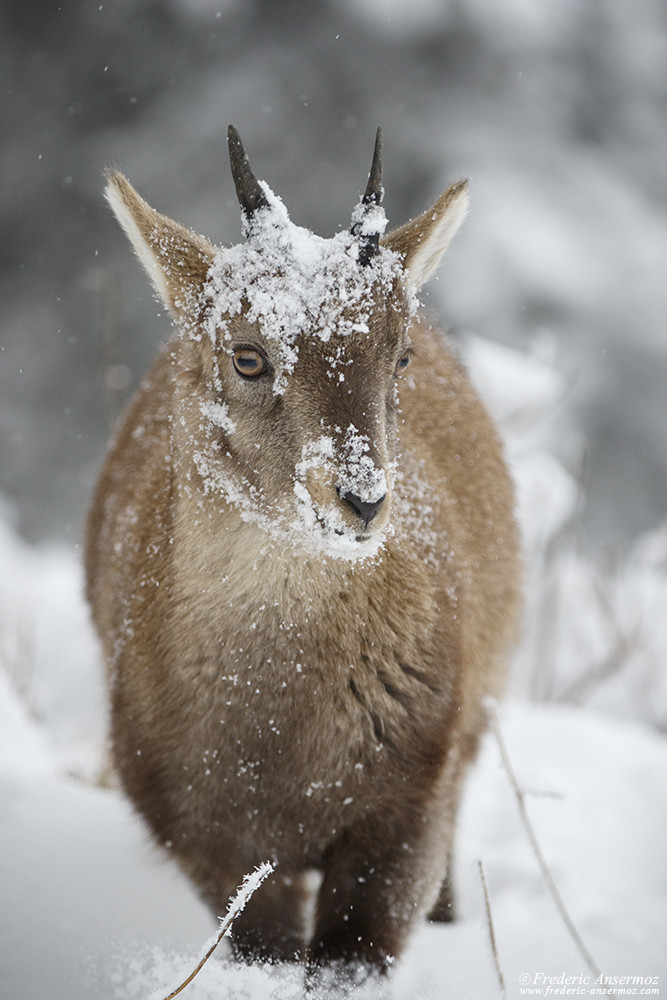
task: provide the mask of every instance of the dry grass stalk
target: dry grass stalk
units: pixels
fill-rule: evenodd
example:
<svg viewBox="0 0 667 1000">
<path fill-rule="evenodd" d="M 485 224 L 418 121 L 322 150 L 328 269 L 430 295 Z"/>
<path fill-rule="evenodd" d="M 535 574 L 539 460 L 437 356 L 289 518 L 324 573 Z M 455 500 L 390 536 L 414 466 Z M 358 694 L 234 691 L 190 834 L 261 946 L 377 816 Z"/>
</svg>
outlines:
<svg viewBox="0 0 667 1000">
<path fill-rule="evenodd" d="M 196 977 L 224 937 L 229 933 L 236 918 L 244 908 L 248 901 L 261 884 L 275 870 L 271 862 L 263 862 L 253 872 L 245 876 L 242 884 L 233 898 L 230 902 L 226 916 L 221 921 L 219 930 L 206 952 L 196 967 L 181 984 L 164 998 L 164 1000 L 173 1000 Z"/>
<path fill-rule="evenodd" d="M 507 993 L 497 947 L 493 922 L 488 884 L 482 860 L 478 861 L 480 877 L 484 895 L 487 924 L 492 952 L 502 1000 L 506 1000 Z"/>
</svg>

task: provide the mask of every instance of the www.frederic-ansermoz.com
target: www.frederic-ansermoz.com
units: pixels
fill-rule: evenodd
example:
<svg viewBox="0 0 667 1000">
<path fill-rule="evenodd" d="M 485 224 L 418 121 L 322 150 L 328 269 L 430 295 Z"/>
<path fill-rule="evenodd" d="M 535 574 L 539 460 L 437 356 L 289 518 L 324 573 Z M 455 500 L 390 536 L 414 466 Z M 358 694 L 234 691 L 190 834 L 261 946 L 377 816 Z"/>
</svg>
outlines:
<svg viewBox="0 0 667 1000">
<path fill-rule="evenodd" d="M 610 976 L 600 975 L 596 977 L 589 974 L 569 975 L 565 974 L 550 976 L 540 972 L 524 973 L 519 976 L 519 996 L 550 997 L 593 997 L 660 996 L 659 976 L 644 975 Z"/>
</svg>

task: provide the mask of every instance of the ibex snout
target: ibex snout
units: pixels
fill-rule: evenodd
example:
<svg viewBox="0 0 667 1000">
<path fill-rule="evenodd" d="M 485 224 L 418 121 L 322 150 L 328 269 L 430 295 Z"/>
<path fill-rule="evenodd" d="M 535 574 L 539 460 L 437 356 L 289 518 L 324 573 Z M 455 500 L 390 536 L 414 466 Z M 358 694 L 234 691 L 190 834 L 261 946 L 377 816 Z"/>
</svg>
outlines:
<svg viewBox="0 0 667 1000">
<path fill-rule="evenodd" d="M 324 435 L 304 446 L 301 460 L 296 467 L 295 492 L 301 518 L 305 525 L 323 534 L 326 546 L 335 552 L 347 543 L 358 553 L 360 543 L 371 542 L 378 544 L 384 536 L 390 519 L 391 497 L 391 477 L 388 473 L 388 463 L 380 461 L 369 438 L 360 432 L 351 424 L 343 436 L 337 439 L 331 435 Z"/>
</svg>

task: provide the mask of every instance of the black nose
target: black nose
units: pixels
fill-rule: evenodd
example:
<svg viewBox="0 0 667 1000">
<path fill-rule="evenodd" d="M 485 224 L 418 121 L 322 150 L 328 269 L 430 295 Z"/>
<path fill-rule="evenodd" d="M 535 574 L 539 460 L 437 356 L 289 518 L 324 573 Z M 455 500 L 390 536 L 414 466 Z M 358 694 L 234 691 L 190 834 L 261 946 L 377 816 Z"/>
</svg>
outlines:
<svg viewBox="0 0 667 1000">
<path fill-rule="evenodd" d="M 340 492 L 341 499 L 349 503 L 352 508 L 357 512 L 364 522 L 366 527 L 373 520 L 384 501 L 386 494 L 381 497 L 377 500 L 372 502 L 363 501 L 356 495 L 350 492 Z"/>
</svg>

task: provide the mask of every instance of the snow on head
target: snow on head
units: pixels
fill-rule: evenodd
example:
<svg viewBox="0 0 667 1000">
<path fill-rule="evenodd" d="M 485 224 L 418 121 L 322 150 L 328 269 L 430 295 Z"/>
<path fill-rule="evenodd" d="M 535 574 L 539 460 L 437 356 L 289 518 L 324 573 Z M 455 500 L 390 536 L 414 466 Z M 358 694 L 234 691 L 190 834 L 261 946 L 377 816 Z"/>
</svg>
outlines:
<svg viewBox="0 0 667 1000">
<path fill-rule="evenodd" d="M 368 332 L 375 292 L 384 290 L 388 293 L 401 273 L 400 261 L 395 254 L 383 247 L 366 266 L 359 261 L 360 239 L 348 229 L 327 240 L 291 223 L 283 202 L 262 182 L 270 206 L 256 210 L 251 219 L 243 218 L 245 242 L 234 247 L 221 249 L 214 260 L 203 292 L 207 314 L 207 331 L 215 348 L 231 341 L 230 320 L 242 314 L 249 323 L 257 323 L 263 336 L 277 345 L 280 363 L 274 382 L 274 391 L 279 395 L 285 391 L 287 378 L 294 369 L 298 356 L 299 336 L 315 336 L 325 343 L 333 336 Z M 383 210 L 377 205 L 364 218 L 364 236 L 381 234 L 387 224 Z"/>
<path fill-rule="evenodd" d="M 386 216 L 381 204 L 367 204 L 360 200 L 355 207 L 352 216 L 351 230 L 355 235 L 367 238 L 375 237 L 379 240 L 386 228 L 387 222 Z"/>
<path fill-rule="evenodd" d="M 245 241 L 234 247 L 218 249 L 202 292 L 204 331 L 216 352 L 232 353 L 246 326 L 246 337 L 257 337 L 271 361 L 274 395 L 284 397 L 296 368 L 300 348 L 306 343 L 328 345 L 328 379 L 346 383 L 346 373 L 336 369 L 353 362 L 343 349 L 342 339 L 352 338 L 362 351 L 374 328 L 373 313 L 383 301 L 393 301 L 398 284 L 404 287 L 402 262 L 395 253 L 378 245 L 387 221 L 381 206 L 359 203 L 353 215 L 351 228 L 326 239 L 292 223 L 283 202 L 262 182 L 268 204 L 241 218 Z M 372 440 L 353 425 L 332 426 L 324 412 L 313 428 L 301 427 L 301 454 L 281 494 L 267 494 L 251 457 L 249 474 L 227 461 L 220 451 L 220 430 L 230 438 L 243 420 L 242 407 L 225 398 L 223 382 L 216 374 L 211 389 L 215 399 L 202 405 L 204 439 L 192 453 L 206 494 L 220 496 L 236 507 L 244 521 L 256 524 L 273 537 L 316 553 L 355 559 L 377 553 L 391 528 L 386 527 L 360 533 L 342 499 L 349 494 L 370 505 L 382 500 L 389 490 L 386 471 L 374 463 Z M 364 248 L 378 240 L 377 252 L 365 257 Z M 408 288 L 409 312 L 413 314 L 417 305 Z"/>
</svg>

